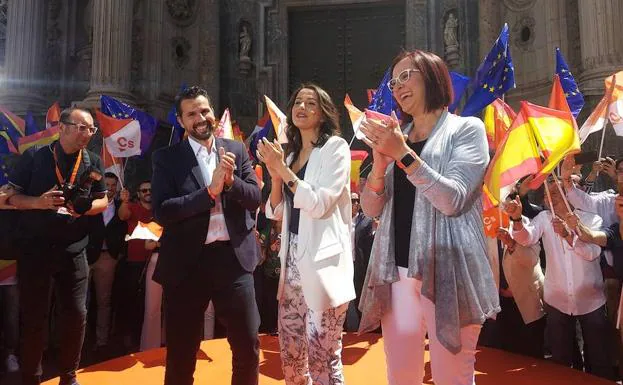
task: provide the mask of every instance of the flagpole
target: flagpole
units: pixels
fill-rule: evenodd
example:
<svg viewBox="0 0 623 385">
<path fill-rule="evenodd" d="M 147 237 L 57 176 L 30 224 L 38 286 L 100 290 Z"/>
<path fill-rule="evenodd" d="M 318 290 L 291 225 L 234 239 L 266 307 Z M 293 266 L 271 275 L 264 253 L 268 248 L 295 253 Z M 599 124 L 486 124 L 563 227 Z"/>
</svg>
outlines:
<svg viewBox="0 0 623 385">
<path fill-rule="evenodd" d="M 106 146 L 104 138 L 102 136 L 102 146 L 104 153 L 105 156 L 106 154 L 111 157 L 114 166 L 117 167 L 116 161 L 114 156 L 111 155 Z M 121 189 L 124 189 L 124 185 L 122 176 L 124 173 L 121 170 L 122 175 L 121 175 L 119 175 L 119 180 Z"/>
<path fill-rule="evenodd" d="M 168 146 L 171 146 L 173 136 L 175 128 L 174 125 L 172 125 L 170 135 L 169 141 L 168 142 Z"/>
<path fill-rule="evenodd" d="M 545 187 L 545 189 L 549 205 L 552 217 L 552 221 L 556 215 L 553 208 L 553 205 L 549 189 L 547 182 L 547 179 L 544 183 Z M 563 248 L 562 238 L 559 235 L 559 239 L 561 243 L 561 248 Z"/>
<path fill-rule="evenodd" d="M 351 147 L 356 137 L 356 132 L 354 132 L 352 137 L 349 143 L 349 148 Z"/>
</svg>

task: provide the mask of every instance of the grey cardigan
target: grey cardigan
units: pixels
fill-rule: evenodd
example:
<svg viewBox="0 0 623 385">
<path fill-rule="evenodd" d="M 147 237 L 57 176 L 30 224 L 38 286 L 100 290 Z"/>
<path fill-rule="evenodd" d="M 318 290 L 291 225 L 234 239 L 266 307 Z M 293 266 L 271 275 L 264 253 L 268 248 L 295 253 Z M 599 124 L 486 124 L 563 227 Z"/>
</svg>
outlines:
<svg viewBox="0 0 623 385">
<path fill-rule="evenodd" d="M 436 327 L 437 337 L 443 346 L 456 355 L 461 349 L 460 327 L 480 323 L 500 311 L 498 293 L 487 257 L 482 218 L 481 189 L 484 175 L 489 159 L 484 125 L 480 119 L 459 117 L 444 111 L 432 131 L 420 155 L 424 163 L 413 173 L 407 177 L 416 187 L 410 244 L 408 275 L 422 281 L 422 294 L 435 304 Z M 361 197 L 363 212 L 369 216 L 381 216 L 372 249 L 370 261 L 359 306 L 363 314 L 359 331 L 364 332 L 373 330 L 379 326 L 382 317 L 390 305 L 390 284 L 399 280 L 395 263 L 393 201 L 393 163 L 388 166 L 385 178 L 385 191 L 380 196 L 365 187 Z M 403 132 L 408 133 L 411 129 L 411 123 Z"/>
</svg>

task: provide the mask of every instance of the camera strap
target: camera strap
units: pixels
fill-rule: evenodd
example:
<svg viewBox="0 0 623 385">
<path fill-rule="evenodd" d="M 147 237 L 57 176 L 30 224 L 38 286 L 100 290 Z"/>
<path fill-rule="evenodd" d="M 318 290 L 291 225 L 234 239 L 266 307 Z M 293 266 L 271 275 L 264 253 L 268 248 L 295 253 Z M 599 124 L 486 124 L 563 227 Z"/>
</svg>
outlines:
<svg viewBox="0 0 623 385">
<path fill-rule="evenodd" d="M 72 170 L 70 178 L 68 182 L 70 184 L 75 184 L 75 182 L 80 164 L 82 160 L 82 155 L 83 151 L 79 151 L 77 158 Z M 57 178 L 60 184 L 61 185 L 65 184 L 65 180 L 62 175 L 58 166 L 58 159 L 56 151 L 56 145 L 53 149 L 53 154 L 55 162 L 55 170 Z"/>
</svg>

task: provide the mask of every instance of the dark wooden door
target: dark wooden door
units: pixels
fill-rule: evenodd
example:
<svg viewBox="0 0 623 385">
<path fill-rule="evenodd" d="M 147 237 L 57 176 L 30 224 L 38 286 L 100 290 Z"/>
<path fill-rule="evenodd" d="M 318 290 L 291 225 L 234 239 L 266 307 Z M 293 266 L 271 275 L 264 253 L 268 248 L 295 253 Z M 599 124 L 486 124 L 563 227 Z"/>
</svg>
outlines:
<svg viewBox="0 0 623 385">
<path fill-rule="evenodd" d="M 343 106 L 344 95 L 348 93 L 356 106 L 362 109 L 368 105 L 366 89 L 376 88 L 391 61 L 404 45 L 405 33 L 404 1 L 386 1 L 381 4 L 355 5 L 292 10 L 289 14 L 289 89 L 290 93 L 305 81 L 315 82 L 328 91 L 341 112 L 341 117 L 343 136 L 349 140 L 352 135 L 352 127 Z"/>
</svg>

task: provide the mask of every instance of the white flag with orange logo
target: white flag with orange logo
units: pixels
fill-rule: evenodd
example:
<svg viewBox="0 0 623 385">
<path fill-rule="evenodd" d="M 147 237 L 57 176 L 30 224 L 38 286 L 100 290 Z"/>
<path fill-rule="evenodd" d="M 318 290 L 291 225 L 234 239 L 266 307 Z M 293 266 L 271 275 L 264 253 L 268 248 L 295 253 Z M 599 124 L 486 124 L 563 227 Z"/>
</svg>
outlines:
<svg viewBox="0 0 623 385">
<path fill-rule="evenodd" d="M 137 225 L 131 235 L 126 235 L 125 240 L 127 241 L 135 239 L 149 240 L 158 241 L 162 235 L 163 227 L 155 222 L 144 223 L 139 221 Z"/>
<path fill-rule="evenodd" d="M 104 141 L 111 155 L 115 157 L 128 157 L 142 154 L 140 146 L 141 140 L 141 129 L 140 124 L 137 120 L 131 119 L 118 119 L 110 117 L 96 110 L 96 116 L 101 128 Z"/>
<path fill-rule="evenodd" d="M 602 98 L 580 129 L 578 133 L 581 145 L 587 139 L 590 134 L 602 130 L 605 126 L 607 118 L 611 121 L 618 135 L 623 135 L 623 106 L 622 102 L 623 94 L 623 85 L 617 84 L 617 79 L 623 79 L 623 72 L 619 72 L 605 79 L 606 87 L 606 93 Z"/>
</svg>

